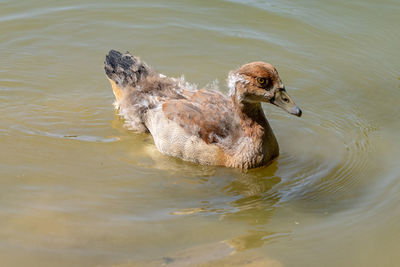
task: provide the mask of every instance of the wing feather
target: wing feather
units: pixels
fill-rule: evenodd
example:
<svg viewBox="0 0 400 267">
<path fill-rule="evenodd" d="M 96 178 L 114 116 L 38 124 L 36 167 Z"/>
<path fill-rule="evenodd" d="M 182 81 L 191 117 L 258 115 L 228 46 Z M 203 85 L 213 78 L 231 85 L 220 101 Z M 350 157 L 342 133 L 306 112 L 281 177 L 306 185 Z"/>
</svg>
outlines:
<svg viewBox="0 0 400 267">
<path fill-rule="evenodd" d="M 171 100 L 164 103 L 162 107 L 163 112 L 167 118 L 176 122 L 187 132 L 192 135 L 197 135 L 208 144 L 217 143 L 221 140 L 235 133 L 235 127 L 238 127 L 234 115 L 232 104 L 228 98 L 217 92 L 204 90 L 200 90 L 193 93 L 186 99 Z"/>
</svg>

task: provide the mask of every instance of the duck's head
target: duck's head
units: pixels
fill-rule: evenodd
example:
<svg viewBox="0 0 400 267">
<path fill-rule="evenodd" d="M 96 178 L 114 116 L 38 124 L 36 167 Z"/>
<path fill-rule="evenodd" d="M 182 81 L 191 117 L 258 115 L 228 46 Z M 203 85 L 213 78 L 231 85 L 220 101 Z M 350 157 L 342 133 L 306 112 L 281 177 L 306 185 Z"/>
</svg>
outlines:
<svg viewBox="0 0 400 267">
<path fill-rule="evenodd" d="M 283 109 L 289 113 L 301 117 L 302 112 L 296 105 L 289 95 L 288 95 L 276 69 L 271 64 L 263 62 L 253 62 L 244 65 L 237 70 L 230 73 L 228 79 L 228 85 L 230 89 L 230 95 L 235 97 L 240 102 L 254 103 L 267 102 L 275 105 Z"/>
</svg>

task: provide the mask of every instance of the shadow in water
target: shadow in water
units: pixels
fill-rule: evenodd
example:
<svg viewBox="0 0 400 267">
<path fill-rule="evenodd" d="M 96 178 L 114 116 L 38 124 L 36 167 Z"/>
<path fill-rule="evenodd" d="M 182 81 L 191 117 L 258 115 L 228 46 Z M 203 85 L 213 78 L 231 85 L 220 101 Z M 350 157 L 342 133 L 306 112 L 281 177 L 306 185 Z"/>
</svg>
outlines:
<svg viewBox="0 0 400 267">
<path fill-rule="evenodd" d="M 220 219 L 224 221 L 245 224 L 246 228 L 245 232 L 226 241 L 230 245 L 237 251 L 243 251 L 249 249 L 261 247 L 281 234 L 269 230 L 267 225 L 274 213 L 275 209 L 275 205 L 279 200 L 279 196 L 273 188 L 281 182 L 281 178 L 276 175 L 277 167 L 277 161 L 269 166 L 253 170 L 237 175 L 233 181 L 222 189 L 236 198 L 235 200 L 230 203 L 232 210 L 222 214 Z"/>
<path fill-rule="evenodd" d="M 204 189 L 216 179 L 223 179 L 225 178 L 220 176 L 229 174 L 229 179 L 225 179 L 222 183 L 217 184 L 217 189 L 224 197 L 224 203 L 215 203 L 214 197 L 201 201 L 198 206 L 174 211 L 169 214 L 174 215 L 196 215 L 213 216 L 218 215 L 218 220 L 231 225 L 237 225 L 240 229 L 235 236 L 223 241 L 236 251 L 243 251 L 249 249 L 260 247 L 269 242 L 287 234 L 274 232 L 268 229 L 268 224 L 276 208 L 276 204 L 280 199 L 274 187 L 281 182 L 281 178 L 275 175 L 277 168 L 277 164 L 275 161 L 272 165 L 255 170 L 245 172 L 238 170 L 223 168 L 214 168 L 214 177 L 207 178 L 203 176 L 199 177 L 204 184 Z"/>
<path fill-rule="evenodd" d="M 274 204 L 279 201 L 277 194 L 274 194 L 273 187 L 281 181 L 280 177 L 276 176 L 277 166 L 276 162 L 275 162 L 269 166 L 236 175 L 234 180 L 229 184 L 222 188 L 223 191 L 237 198 L 229 204 L 233 207 L 233 211 L 224 214 L 224 219 L 234 221 L 238 220 L 247 222 L 248 224 L 261 225 L 267 223 L 274 209 Z"/>
</svg>

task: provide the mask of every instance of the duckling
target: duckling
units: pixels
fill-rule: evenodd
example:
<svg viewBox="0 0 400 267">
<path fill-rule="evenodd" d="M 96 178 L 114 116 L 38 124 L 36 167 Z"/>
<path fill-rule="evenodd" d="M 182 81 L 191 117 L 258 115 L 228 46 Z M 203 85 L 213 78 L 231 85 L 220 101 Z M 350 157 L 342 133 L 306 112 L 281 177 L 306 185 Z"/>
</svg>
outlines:
<svg viewBox="0 0 400 267">
<path fill-rule="evenodd" d="M 105 70 L 115 96 L 115 106 L 129 128 L 137 132 L 150 133 L 158 150 L 162 153 L 196 163 L 246 169 L 269 165 L 279 154 L 279 147 L 275 136 L 265 116 L 261 103 L 266 102 L 277 106 L 292 114 L 300 117 L 302 112 L 287 93 L 277 71 L 271 64 L 263 62 L 254 62 L 243 65 L 238 69 L 230 72 L 228 76 L 229 93 L 227 96 L 217 91 L 202 89 L 198 90 L 183 79 L 171 78 L 156 72 L 138 58 L 128 53 L 123 54 L 112 49 L 105 58 Z"/>
</svg>

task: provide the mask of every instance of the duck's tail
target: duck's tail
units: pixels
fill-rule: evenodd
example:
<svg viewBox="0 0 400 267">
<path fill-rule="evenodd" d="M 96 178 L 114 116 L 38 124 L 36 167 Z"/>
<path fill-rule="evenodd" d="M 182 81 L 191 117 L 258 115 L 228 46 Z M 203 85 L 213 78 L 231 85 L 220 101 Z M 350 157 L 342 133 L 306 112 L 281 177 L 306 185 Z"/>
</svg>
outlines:
<svg viewBox="0 0 400 267">
<path fill-rule="evenodd" d="M 107 76 L 109 79 L 113 89 L 113 91 L 117 101 L 121 99 L 124 93 L 124 88 L 129 87 L 135 87 L 143 80 L 148 76 L 151 70 L 148 66 L 137 57 L 132 56 L 129 52 L 123 54 L 115 50 L 111 50 L 106 56 L 104 68 Z"/>
<path fill-rule="evenodd" d="M 149 74 L 150 68 L 143 62 L 137 57 L 132 56 L 129 52 L 123 54 L 115 50 L 111 50 L 106 56 L 105 65 L 105 71 L 109 79 L 113 80 L 115 83 L 121 87 L 131 86 L 135 86 L 144 78 Z"/>
</svg>

